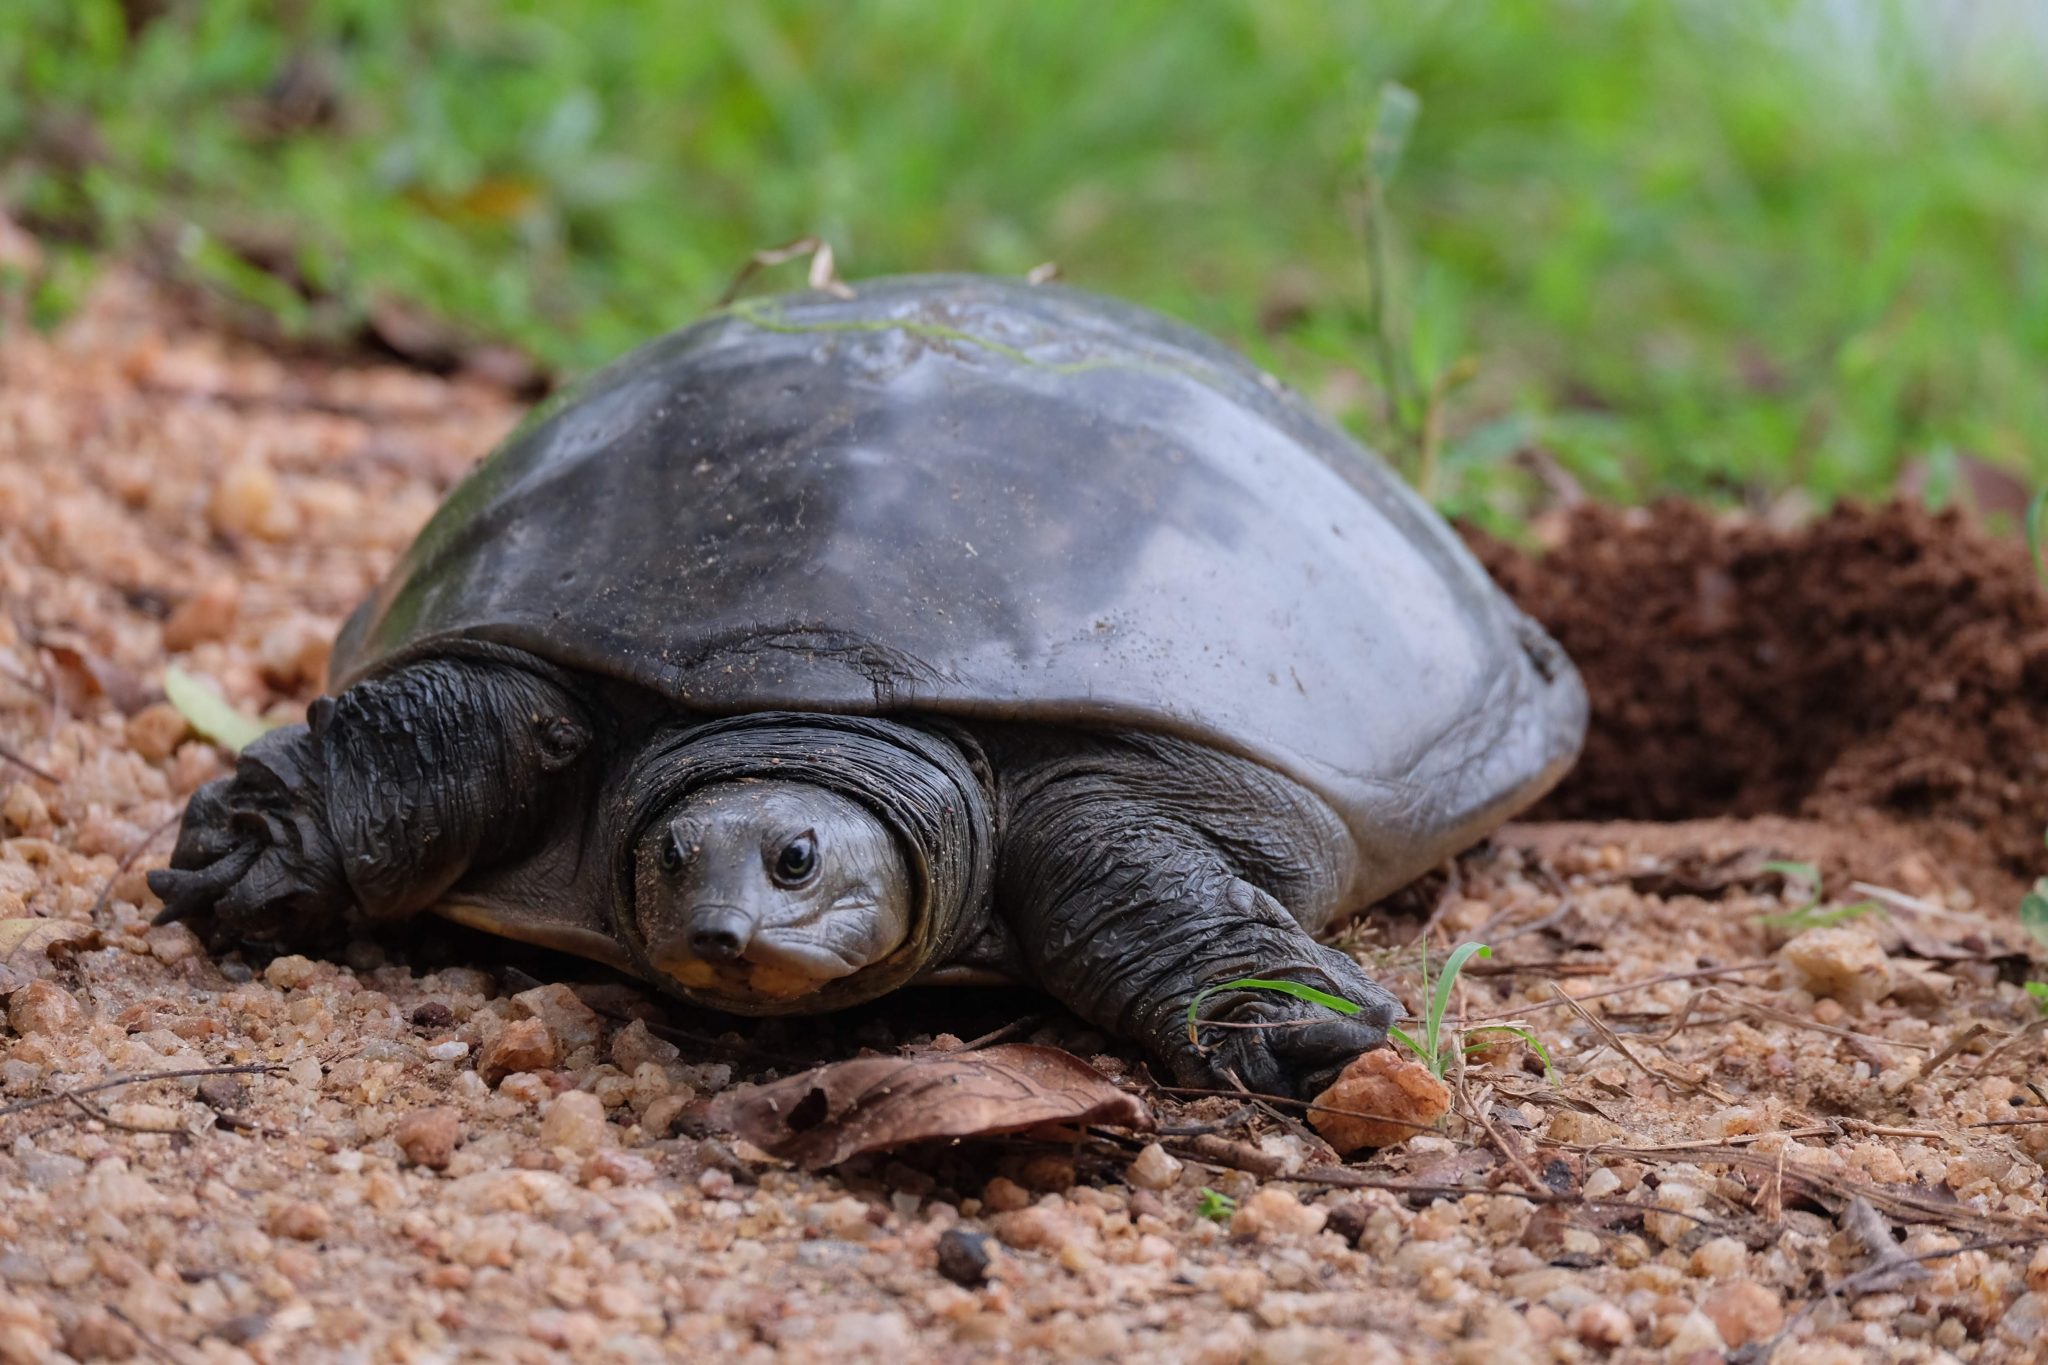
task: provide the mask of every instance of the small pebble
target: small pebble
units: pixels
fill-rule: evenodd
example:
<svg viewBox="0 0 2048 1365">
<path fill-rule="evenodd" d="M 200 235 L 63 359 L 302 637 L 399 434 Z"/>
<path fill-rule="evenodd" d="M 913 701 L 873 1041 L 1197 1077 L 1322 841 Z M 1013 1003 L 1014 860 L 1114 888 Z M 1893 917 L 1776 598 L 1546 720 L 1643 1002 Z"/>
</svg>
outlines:
<svg viewBox="0 0 2048 1365">
<path fill-rule="evenodd" d="M 455 1023 L 454 1011 L 444 1002 L 439 1000 L 429 1000 L 414 1008 L 409 1019 L 413 1026 L 429 1031 L 449 1028 Z"/>
<path fill-rule="evenodd" d="M 1268 1186 L 1260 1189 L 1241 1204 L 1230 1223 L 1230 1235 L 1235 1240 L 1246 1241 L 1269 1237 L 1310 1237 L 1321 1231 L 1327 1219 L 1327 1213 L 1320 1207 L 1303 1205 L 1293 1193 L 1277 1186 Z"/>
<path fill-rule="evenodd" d="M 1730 1278 L 1741 1273 L 1747 1266 L 1747 1249 L 1744 1243 L 1732 1237 L 1723 1236 L 1713 1238 L 1697 1247 L 1690 1258 L 1689 1267 L 1693 1275 L 1719 1280 Z"/>
<path fill-rule="evenodd" d="M 183 713 L 167 702 L 158 702 L 145 707 L 126 721 L 125 734 L 129 747 L 147 762 L 157 764 L 167 761 L 190 732 L 189 723 Z"/>
<path fill-rule="evenodd" d="M 267 965 L 263 974 L 267 984 L 280 989 L 301 989 L 313 980 L 318 970 L 316 964 L 303 955 L 291 954 L 276 958 Z"/>
<path fill-rule="evenodd" d="M 598 1042 L 602 1035 L 602 1020 L 567 985 L 552 983 L 522 992 L 513 997 L 513 1002 L 534 1018 L 543 1021 L 560 1052 L 565 1055 Z"/>
<path fill-rule="evenodd" d="M 1726 1346 L 1734 1349 L 1775 1336 L 1784 1324 L 1784 1310 L 1777 1295 L 1759 1283 L 1744 1279 L 1719 1285 L 1700 1302 L 1699 1311 L 1713 1322 Z"/>
<path fill-rule="evenodd" d="M 8 1001 L 8 1021 L 15 1033 L 24 1037 L 64 1035 L 78 1030 L 84 1023 L 84 1013 L 70 993 L 51 981 L 32 980 L 14 992 Z"/>
<path fill-rule="evenodd" d="M 577 1152 L 593 1151 L 614 1138 L 615 1132 L 605 1115 L 605 1109 L 598 1097 L 586 1091 L 571 1090 L 558 1095 L 549 1107 L 542 1121 L 540 1135 L 542 1143 L 549 1148 L 561 1147 Z"/>
<path fill-rule="evenodd" d="M 461 1138 L 461 1125 L 458 1110 L 447 1106 L 436 1106 L 412 1112 L 397 1124 L 390 1135 L 409 1163 L 435 1170 L 446 1169 Z"/>
<path fill-rule="evenodd" d="M 254 536 L 265 539 L 283 540 L 293 529 L 289 505 L 283 501 L 279 480 L 266 461 L 258 457 L 248 457 L 231 466 L 216 486 L 208 506 L 208 516 L 217 531 L 229 536 Z"/>
<path fill-rule="evenodd" d="M 459 1039 L 450 1039 L 429 1045 L 425 1053 L 432 1061 L 451 1062 L 461 1061 L 468 1053 L 470 1045 Z"/>
<path fill-rule="evenodd" d="M 986 1184 L 981 1196 L 984 1207 L 994 1213 L 1009 1212 L 1024 1209 L 1032 1203 L 1032 1195 L 1014 1181 L 998 1175 Z"/>
<path fill-rule="evenodd" d="M 1127 1169 L 1126 1176 L 1131 1184 L 1140 1188 L 1157 1191 L 1169 1189 L 1177 1183 L 1184 1168 L 1184 1164 L 1166 1152 L 1160 1144 L 1152 1143 L 1144 1147 Z"/>
<path fill-rule="evenodd" d="M 644 1021 L 635 1019 L 617 1033 L 611 1042 L 610 1055 L 613 1063 L 629 1075 L 635 1074 L 640 1066 L 649 1064 L 664 1067 L 680 1059 L 680 1051 L 676 1045 L 653 1035 Z"/>
<path fill-rule="evenodd" d="M 1572 1311 L 1566 1321 L 1567 1330 L 1582 1343 L 1601 1349 L 1613 1349 L 1629 1344 L 1635 1337 L 1635 1326 L 1629 1314 L 1617 1305 L 1603 1300 L 1594 1300 L 1582 1304 Z"/>
<path fill-rule="evenodd" d="M 1702 1312 L 1693 1309 L 1678 1320 L 1673 1334 L 1664 1347 L 1667 1359 L 1681 1359 L 1695 1352 L 1712 1352 L 1716 1358 L 1727 1348 L 1714 1322 Z"/>
<path fill-rule="evenodd" d="M 936 1262 L 939 1273 L 953 1283 L 966 1287 L 973 1287 L 983 1282 L 990 1262 L 986 1236 L 969 1229 L 955 1226 L 940 1234 L 936 1251 Z"/>
<path fill-rule="evenodd" d="M 1366 1230 L 1370 1208 L 1360 1200 L 1348 1200 L 1328 1209 L 1325 1227 L 1343 1238 L 1345 1242 L 1355 1247 Z"/>
<path fill-rule="evenodd" d="M 512 1021 L 482 1050 L 477 1061 L 477 1070 L 487 1083 L 495 1085 L 511 1074 L 522 1072 L 534 1072 L 553 1067 L 559 1059 L 559 1051 L 546 1023 L 537 1017 Z"/>
<path fill-rule="evenodd" d="M 1887 953 L 1870 932 L 1860 927 L 1838 926 L 1810 930 L 1787 942 L 1779 954 L 1790 968 L 1794 981 L 1813 995 L 1834 1000 L 1854 1008 L 1883 998 L 1890 990 L 1893 977 Z"/>
<path fill-rule="evenodd" d="M 308 1201 L 295 1201 L 278 1206 L 271 1214 L 268 1221 L 268 1229 L 272 1235 L 303 1241 L 318 1241 L 327 1234 L 331 1225 L 331 1218 L 324 1206 Z"/>
<path fill-rule="evenodd" d="M 226 638 L 233 629 L 239 612 L 240 588 L 236 578 L 224 576 L 214 579 L 178 606 L 163 625 L 163 648 L 173 653 L 189 650 L 197 645 Z M 178 714 L 178 726 L 181 733 L 186 728 L 184 718 Z"/>
<path fill-rule="evenodd" d="M 1388 1047 L 1364 1054 L 1352 1061 L 1328 1088 L 1315 1097 L 1315 1103 L 1349 1113 L 1334 1113 L 1322 1108 L 1309 1110 L 1310 1125 L 1341 1154 L 1404 1143 L 1438 1122 L 1449 1111 L 1451 1095 L 1447 1086 L 1424 1066 Z"/>
<path fill-rule="evenodd" d="M 79 1360 L 129 1360 L 140 1350 L 140 1342 L 135 1330 L 104 1307 L 92 1306 L 84 1311 L 64 1339 L 65 1353 Z"/>
</svg>

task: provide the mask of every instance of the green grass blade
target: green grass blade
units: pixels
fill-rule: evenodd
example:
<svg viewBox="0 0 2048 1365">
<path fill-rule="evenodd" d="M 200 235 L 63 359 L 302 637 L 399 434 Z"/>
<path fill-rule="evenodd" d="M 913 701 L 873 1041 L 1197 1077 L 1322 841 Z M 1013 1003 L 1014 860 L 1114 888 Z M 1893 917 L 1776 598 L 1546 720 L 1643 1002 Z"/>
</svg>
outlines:
<svg viewBox="0 0 2048 1365">
<path fill-rule="evenodd" d="M 1488 1044 L 1471 1042 L 1474 1036 L 1482 1033 L 1499 1032 L 1510 1034 L 1522 1040 L 1537 1055 L 1544 1065 L 1546 1077 L 1555 1082 L 1555 1067 L 1551 1055 L 1533 1031 L 1523 1026 L 1507 1024 L 1481 1025 L 1466 1031 L 1464 1037 L 1466 1041 L 1464 1050 L 1467 1054 L 1484 1049 Z"/>
<path fill-rule="evenodd" d="M 1198 1009 L 1210 995 L 1227 990 L 1264 990 L 1283 994 L 1302 1001 L 1320 1005 L 1344 1015 L 1354 1015 L 1360 1012 L 1360 1006 L 1344 998 L 1292 981 L 1255 978 L 1239 978 L 1202 988 L 1191 1000 L 1186 1013 L 1190 1043 L 1198 1043 Z"/>
<path fill-rule="evenodd" d="M 1388 1035 L 1391 1040 L 1415 1053 L 1426 1063 L 1432 1061 L 1420 1042 L 1403 1029 L 1389 1026 Z"/>
<path fill-rule="evenodd" d="M 2039 577 L 2048 580 L 2048 564 L 2044 564 L 2042 556 L 2043 542 L 2043 514 L 2048 511 L 2048 486 L 2033 493 L 2025 513 L 2025 529 L 2030 561 L 2034 566 Z"/>
<path fill-rule="evenodd" d="M 163 683 L 166 698 L 183 715 L 195 732 L 237 754 L 272 728 L 268 723 L 239 711 L 181 668 L 171 665 L 166 668 Z"/>
<path fill-rule="evenodd" d="M 2037 880 L 2033 889 L 2023 897 L 2020 908 L 2020 920 L 2023 927 L 2042 943 L 2048 944 L 2048 878 Z"/>
<path fill-rule="evenodd" d="M 1386 82 L 1380 89 L 1367 141 L 1366 158 L 1368 173 L 1381 189 L 1392 181 L 1402 162 L 1420 111 L 1421 101 L 1414 91 L 1395 82 Z"/>
<path fill-rule="evenodd" d="M 2024 990 L 2034 998 L 2043 1015 L 2048 1015 L 2048 982 L 2034 981 L 2025 983 Z"/>
<path fill-rule="evenodd" d="M 1433 1054 L 1440 1049 L 1442 1041 L 1442 1022 L 1448 1010 L 1451 992 L 1464 965 L 1474 956 L 1491 957 L 1490 946 L 1474 943 L 1465 943 L 1452 951 L 1437 979 L 1429 1000 L 1428 1012 L 1425 1018 L 1425 1032 Z"/>
</svg>

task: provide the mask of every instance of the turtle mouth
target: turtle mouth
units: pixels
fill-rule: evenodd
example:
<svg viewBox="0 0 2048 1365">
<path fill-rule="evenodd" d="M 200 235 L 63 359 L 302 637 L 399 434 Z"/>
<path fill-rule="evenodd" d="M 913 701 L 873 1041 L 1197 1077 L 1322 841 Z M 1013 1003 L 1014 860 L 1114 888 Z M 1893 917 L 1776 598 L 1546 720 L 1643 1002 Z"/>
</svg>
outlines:
<svg viewBox="0 0 2048 1365">
<path fill-rule="evenodd" d="M 657 946 L 649 956 L 655 967 L 685 987 L 783 1001 L 811 994 L 831 982 L 856 974 L 865 964 L 852 962 L 827 948 L 809 943 L 783 941 L 771 931 L 756 936 L 737 957 L 719 961 L 694 953 L 686 942 L 674 941 Z"/>
</svg>

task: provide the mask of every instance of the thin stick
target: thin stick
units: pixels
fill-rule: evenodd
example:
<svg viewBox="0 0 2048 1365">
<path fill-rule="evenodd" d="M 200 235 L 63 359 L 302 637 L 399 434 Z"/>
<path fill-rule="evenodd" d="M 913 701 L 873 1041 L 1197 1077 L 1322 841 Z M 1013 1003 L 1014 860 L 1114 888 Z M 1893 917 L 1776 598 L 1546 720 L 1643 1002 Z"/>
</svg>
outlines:
<svg viewBox="0 0 2048 1365">
<path fill-rule="evenodd" d="M 965 1052 L 977 1051 L 1033 1031 L 1044 1022 L 1044 1017 L 1033 1013 L 982 1035 L 962 1045 L 959 1050 Z"/>
<path fill-rule="evenodd" d="M 1955 1033 L 1940 1051 L 1925 1059 L 1907 1081 L 1908 1085 L 1919 1082 L 1937 1068 L 1963 1051 L 1969 1044 L 1990 1031 L 1988 1026 L 1980 1020 Z"/>
<path fill-rule="evenodd" d="M 135 865 L 147 848 L 168 831 L 176 827 L 182 817 L 182 812 L 171 816 L 151 830 L 123 855 L 113 871 L 106 879 L 88 913 L 88 918 L 95 918 L 109 903 L 116 883 Z"/>
<path fill-rule="evenodd" d="M 1982 1058 L 1975 1069 L 1976 1074 L 1986 1074 L 1995 1062 L 2029 1038 L 2048 1030 L 2048 1016 L 2029 1023 L 2002 1041 Z"/>
<path fill-rule="evenodd" d="M 0 1118 L 51 1105 L 71 1102 L 77 1097 L 129 1085 L 184 1078 L 234 1074 L 269 1074 L 287 1069 L 283 1063 L 266 1063 L 189 1068 L 131 1074 L 22 1100 L 0 1108 Z"/>
<path fill-rule="evenodd" d="M 1309 1112 L 1318 1112 L 1387 1123 L 1422 1131 L 1433 1131 L 1436 1126 L 1388 1115 L 1340 1108 L 1291 1097 L 1258 1092 L 1182 1087 L 1172 1087 L 1154 1084 L 1151 1088 L 1158 1093 L 1176 1096 L 1202 1098 L 1217 1097 L 1238 1100 L 1257 1100 L 1271 1104 L 1295 1106 Z"/>
<path fill-rule="evenodd" d="M 1575 998 L 1582 1002 L 1604 998 L 1655 985 L 1671 982 L 1705 979 L 1773 968 L 1777 965 L 1774 961 L 1766 959 L 1731 966 L 1665 974 L 1628 983 Z M 1466 1021 L 1467 1025 L 1511 1018 L 1528 1013 L 1561 1007 L 1565 1001 L 1553 999 L 1472 1017 Z"/>
<path fill-rule="evenodd" d="M 1884 1047 L 1923 1051 L 1931 1050 L 1928 1044 L 1900 1041 L 1823 1024 L 1741 997 L 1732 996 L 1713 986 L 1701 991 L 1701 997 L 1711 997 L 1735 1009 L 1751 1013 L 1795 1028 Z"/>
<path fill-rule="evenodd" d="M 4 745 L 0 745 L 0 760 L 15 766 L 46 782 L 56 785 L 61 784 L 61 779 L 38 766 Z"/>
</svg>

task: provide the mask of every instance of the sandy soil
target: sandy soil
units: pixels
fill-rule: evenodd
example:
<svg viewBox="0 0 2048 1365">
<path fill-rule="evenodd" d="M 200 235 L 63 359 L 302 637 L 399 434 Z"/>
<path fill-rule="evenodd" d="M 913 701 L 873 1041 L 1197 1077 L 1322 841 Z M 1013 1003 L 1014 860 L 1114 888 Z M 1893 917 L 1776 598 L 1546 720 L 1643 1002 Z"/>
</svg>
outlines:
<svg viewBox="0 0 2048 1365">
<path fill-rule="evenodd" d="M 163 860 L 180 800 L 224 764 L 159 698 L 170 658 L 247 709 L 290 719 L 317 690 L 327 637 L 469 463 L 518 417 L 517 404 L 482 384 L 275 359 L 190 323 L 136 282 L 118 276 L 55 338 L 9 323 L 0 344 L 0 745 L 0 921 L 38 920 L 27 944 L 0 956 L 0 1359 L 598 1359 L 1375 1361 L 1380 1360 L 2037 1360 L 2048 1337 L 2048 1046 L 2009 902 L 1993 902 L 1964 842 L 1921 848 L 1915 825 L 1745 810 L 1754 820 L 1523 825 L 1351 927 L 1344 938 L 1416 1006 L 1415 939 L 1489 941 L 1497 954 L 1458 989 L 1466 1018 L 1520 1020 L 1541 1039 L 1557 1075 L 1519 1042 L 1473 1056 L 1444 1130 L 1341 1165 L 1293 1118 L 1230 1098 L 1158 1096 L 1137 1061 L 1028 996 L 924 995 L 831 1021 L 740 1025 L 671 1008 L 577 963 L 525 956 L 455 930 L 350 946 L 338 961 L 207 955 L 183 928 L 152 929 L 143 871 Z M 1007 1140 L 901 1153 L 807 1176 L 698 1125 L 699 1098 L 824 1059 L 1005 1029 L 1075 1049 L 1153 1103 L 1171 1137 L 1100 1132 L 1062 1147 Z M 1820 863 L 1831 902 L 1883 901 L 1824 925 L 1771 859 Z M 210 1071 L 94 1090 L 116 1076 Z"/>
</svg>

